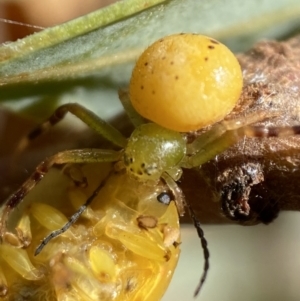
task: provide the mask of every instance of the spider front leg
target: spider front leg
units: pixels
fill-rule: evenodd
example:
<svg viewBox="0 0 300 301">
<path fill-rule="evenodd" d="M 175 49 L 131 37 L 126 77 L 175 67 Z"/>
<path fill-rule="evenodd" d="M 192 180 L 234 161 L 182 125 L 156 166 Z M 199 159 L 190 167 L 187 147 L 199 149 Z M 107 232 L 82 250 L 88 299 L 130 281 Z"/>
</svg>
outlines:
<svg viewBox="0 0 300 301">
<path fill-rule="evenodd" d="M 0 214 L 0 240 L 10 241 L 11 244 L 22 246 L 23 243 L 14 234 L 7 232 L 6 226 L 9 215 L 14 208 L 19 204 L 28 193 L 44 176 L 53 165 L 57 165 L 69 163 L 82 163 L 109 162 L 118 161 L 120 158 L 120 153 L 112 150 L 86 149 L 88 150 L 72 150 L 58 153 L 39 164 L 32 176 L 20 187 L 18 191 L 9 198 L 4 205 L 4 208 Z M 71 113 L 81 120 L 100 135 L 108 140 L 117 146 L 124 148 L 127 143 L 127 139 L 116 129 L 95 114 L 91 111 L 76 103 L 70 103 L 58 107 L 54 113 L 43 123 L 38 126 L 27 135 L 20 143 L 16 151 L 16 155 L 25 148 L 31 140 L 33 140 L 42 134 L 52 126 L 56 124 L 63 119 L 67 112 Z"/>
<path fill-rule="evenodd" d="M 19 232 L 17 236 L 12 233 L 7 231 L 7 222 L 10 214 L 31 190 L 40 182 L 50 169 L 54 165 L 60 165 L 70 163 L 88 163 L 111 162 L 119 161 L 121 158 L 121 152 L 116 151 L 112 150 L 90 149 L 84 149 L 82 150 L 70 150 L 59 153 L 51 157 L 40 163 L 37 167 L 35 171 L 31 176 L 6 202 L 0 218 L 0 236 L 1 240 L 20 247 L 24 246 L 24 242 L 21 237 L 22 237 Z"/>
<path fill-rule="evenodd" d="M 99 135 L 113 143 L 115 145 L 121 147 L 125 147 L 127 143 L 127 139 L 116 129 L 91 111 L 84 107 L 76 103 L 69 103 L 58 107 L 55 111 L 46 121 L 39 125 L 35 128 L 25 137 L 21 140 L 15 152 L 17 154 L 23 151 L 31 141 L 35 139 L 46 131 L 53 126 L 62 120 L 68 112 L 72 113 L 75 116 L 81 120 L 87 125 L 98 133 Z"/>
</svg>

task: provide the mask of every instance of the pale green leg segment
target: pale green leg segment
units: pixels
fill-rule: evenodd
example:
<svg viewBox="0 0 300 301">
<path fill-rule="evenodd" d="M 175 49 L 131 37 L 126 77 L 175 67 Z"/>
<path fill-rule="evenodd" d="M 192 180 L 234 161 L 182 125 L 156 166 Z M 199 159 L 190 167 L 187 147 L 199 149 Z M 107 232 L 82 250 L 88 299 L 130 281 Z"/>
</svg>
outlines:
<svg viewBox="0 0 300 301">
<path fill-rule="evenodd" d="M 17 156 L 27 147 L 31 140 L 33 140 L 44 133 L 50 128 L 62 120 L 68 112 L 72 113 L 74 115 L 94 130 L 100 135 L 111 142 L 115 145 L 124 148 L 127 143 L 127 139 L 116 129 L 95 114 L 91 111 L 80 105 L 76 103 L 68 103 L 57 108 L 53 114 L 46 121 L 35 128 L 25 137 L 21 140 L 19 144 L 16 148 L 14 156 Z"/>
<path fill-rule="evenodd" d="M 55 111 L 54 115 L 57 114 L 59 118 L 62 113 L 62 117 L 67 113 L 65 112 L 70 112 L 81 120 L 100 135 L 114 144 L 123 148 L 127 145 L 127 139 L 116 129 L 91 111 L 80 105 L 76 103 L 70 103 L 61 106 Z"/>
<path fill-rule="evenodd" d="M 80 149 L 76 150 L 69 150 L 58 153 L 50 158 L 49 162 L 48 169 L 55 164 L 78 163 L 90 163 L 109 162 L 113 162 L 117 161 L 121 159 L 121 153 L 118 151 L 102 149 Z"/>
<path fill-rule="evenodd" d="M 240 128 L 245 127 L 251 124 L 265 120 L 279 115 L 275 112 L 254 112 L 243 117 L 226 121 L 223 121 L 212 126 L 208 131 L 201 135 L 190 144 L 188 146 L 188 151 L 187 149 L 188 154 L 192 154 L 196 152 L 200 149 L 214 141 L 220 138 L 225 132 L 239 129 Z"/>
<path fill-rule="evenodd" d="M 240 134 L 239 136 L 240 129 L 236 130 L 228 131 L 227 132 L 217 139 L 201 147 L 200 151 L 199 151 L 195 154 L 191 156 L 187 156 L 182 163 L 182 167 L 188 168 L 192 168 L 203 164 L 214 158 L 217 155 L 221 153 L 231 146 L 235 144 L 240 138 L 244 136 L 244 131 L 241 136 Z"/>
<path fill-rule="evenodd" d="M 130 120 L 135 127 L 137 127 L 145 123 L 147 121 L 140 115 L 139 115 L 133 107 L 130 100 L 129 93 L 127 90 L 120 89 L 118 92 L 119 96 L 119 98 Z"/>
<path fill-rule="evenodd" d="M 238 142 L 242 138 L 246 136 L 250 137 L 253 136 L 253 128 L 249 125 L 278 115 L 278 112 L 254 112 L 238 119 L 224 121 L 215 125 L 209 130 L 205 133 L 201 135 L 193 142 L 188 146 L 188 153 L 191 156 L 187 156 L 182 163 L 182 167 L 189 168 L 199 166 L 207 162 L 212 159 L 217 155 L 221 153 L 231 146 Z"/>
</svg>

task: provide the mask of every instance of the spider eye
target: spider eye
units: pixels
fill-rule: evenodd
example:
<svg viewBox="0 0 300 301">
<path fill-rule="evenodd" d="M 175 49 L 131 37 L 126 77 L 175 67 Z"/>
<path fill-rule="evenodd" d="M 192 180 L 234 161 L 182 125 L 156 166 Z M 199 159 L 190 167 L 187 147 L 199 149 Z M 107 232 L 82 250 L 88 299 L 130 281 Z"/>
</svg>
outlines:
<svg viewBox="0 0 300 301">
<path fill-rule="evenodd" d="M 133 71 L 130 86 L 130 98 L 135 109 L 144 117 L 164 127 L 181 132 L 194 131 L 219 121 L 223 119 L 234 107 L 240 96 L 243 82 L 241 68 L 235 56 L 226 46 L 215 40 L 205 36 L 193 34 L 176 34 L 164 38 L 151 45 L 139 58 Z"/>
</svg>

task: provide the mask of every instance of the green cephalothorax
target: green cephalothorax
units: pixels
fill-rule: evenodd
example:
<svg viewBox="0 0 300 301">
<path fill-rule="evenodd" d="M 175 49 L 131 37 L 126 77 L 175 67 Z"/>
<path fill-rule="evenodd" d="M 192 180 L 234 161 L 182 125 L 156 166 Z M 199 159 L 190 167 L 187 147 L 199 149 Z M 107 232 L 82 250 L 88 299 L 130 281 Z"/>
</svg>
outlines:
<svg viewBox="0 0 300 301">
<path fill-rule="evenodd" d="M 124 152 L 124 163 L 128 173 L 133 175 L 143 181 L 150 180 L 158 180 L 164 171 L 167 171 L 175 166 L 179 166 L 179 164 L 185 155 L 186 151 L 186 142 L 184 137 L 179 133 L 162 127 L 153 123 L 147 123 L 136 128 L 129 139 Z"/>
</svg>

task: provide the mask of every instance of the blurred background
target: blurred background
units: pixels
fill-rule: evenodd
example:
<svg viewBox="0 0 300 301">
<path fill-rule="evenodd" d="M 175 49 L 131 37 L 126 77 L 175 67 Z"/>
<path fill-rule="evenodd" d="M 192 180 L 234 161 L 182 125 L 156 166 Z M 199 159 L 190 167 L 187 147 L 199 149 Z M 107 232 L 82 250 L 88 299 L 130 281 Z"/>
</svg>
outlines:
<svg viewBox="0 0 300 301">
<path fill-rule="evenodd" d="M 44 1 L 34 0 L 0 0 L 0 18 L 8 20 L 6 21 L 2 20 L 0 27 L 0 43 L 8 41 L 12 41 L 40 30 L 37 28 L 31 27 L 29 25 L 40 27 L 50 27 L 67 21 L 86 14 L 90 12 L 114 2 L 113 0 L 89 0 L 85 1 L 77 0 L 66 0 L 62 1 L 56 0 L 48 0 Z M 28 24 L 29 26 L 19 25 L 9 23 L 9 21 L 15 21 Z"/>
</svg>

